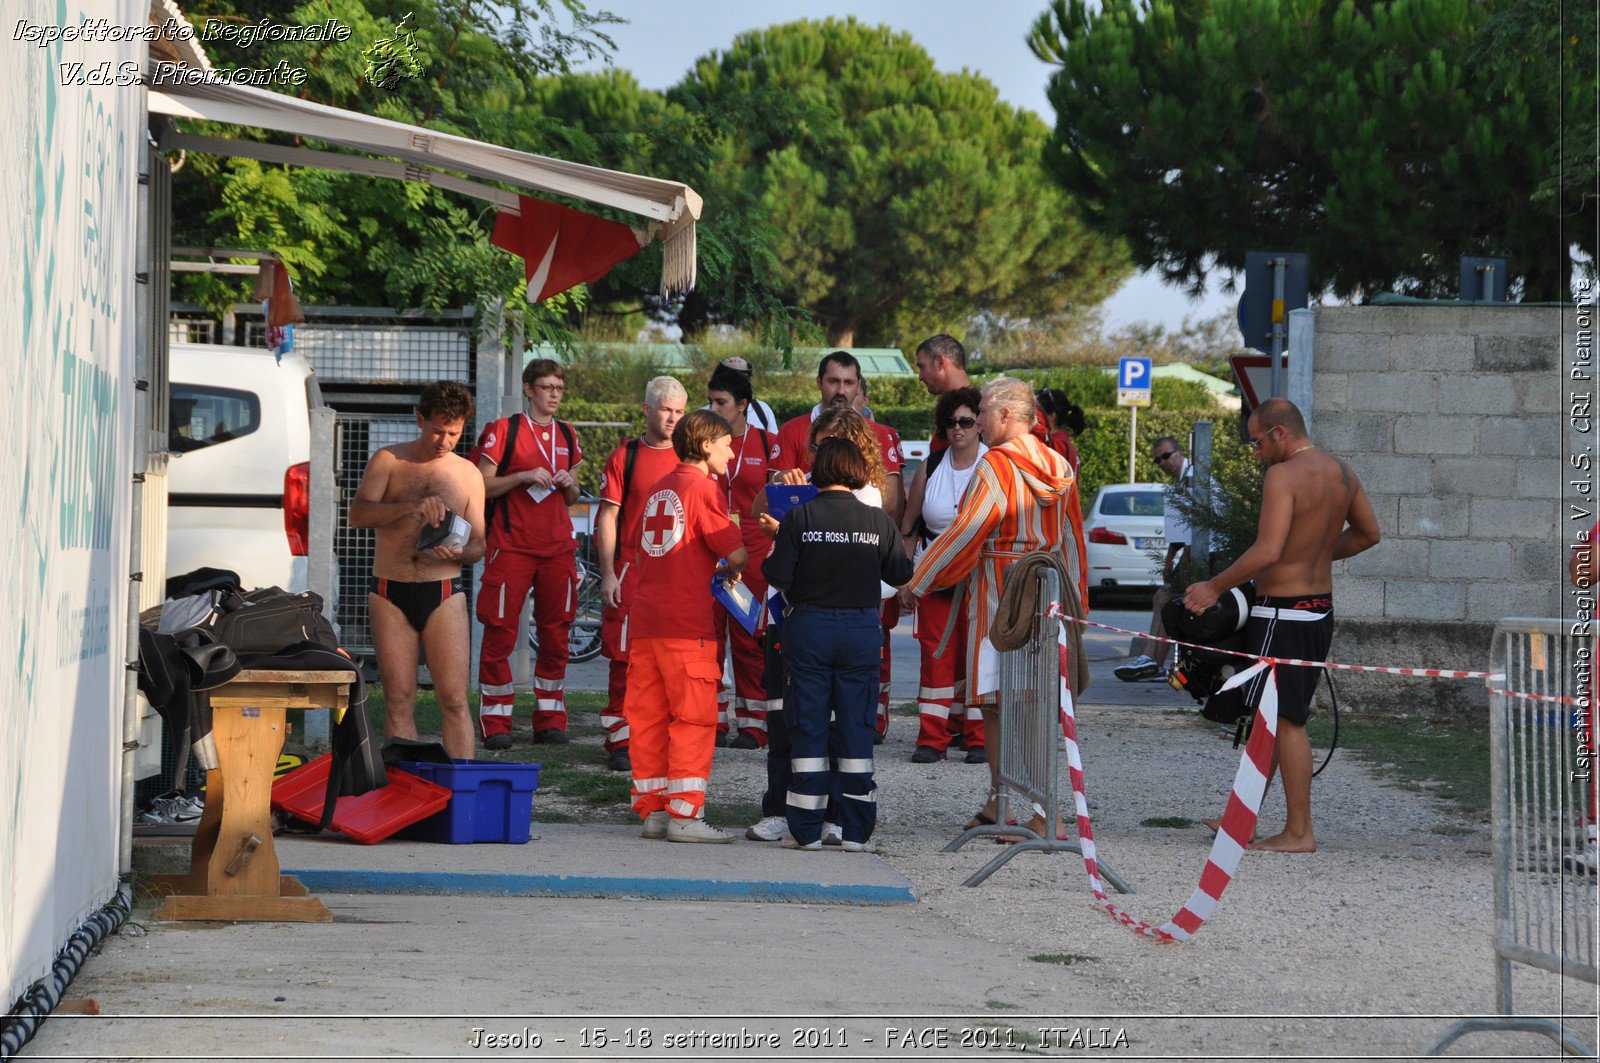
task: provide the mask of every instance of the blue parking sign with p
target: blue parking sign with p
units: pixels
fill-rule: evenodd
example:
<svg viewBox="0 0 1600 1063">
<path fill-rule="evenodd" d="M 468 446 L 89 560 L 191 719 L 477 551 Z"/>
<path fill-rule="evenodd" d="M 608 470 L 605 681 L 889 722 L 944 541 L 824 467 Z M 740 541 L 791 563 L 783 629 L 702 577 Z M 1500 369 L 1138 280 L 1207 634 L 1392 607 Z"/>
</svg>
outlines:
<svg viewBox="0 0 1600 1063">
<path fill-rule="evenodd" d="M 1151 385 L 1152 360 L 1148 358 L 1134 357 L 1122 357 L 1119 362 L 1119 389 L 1149 389 Z"/>
<path fill-rule="evenodd" d="M 1152 360 L 1148 358 L 1134 357 L 1122 357 L 1119 362 L 1117 395 L 1119 406 L 1149 406 L 1151 401 Z"/>
</svg>

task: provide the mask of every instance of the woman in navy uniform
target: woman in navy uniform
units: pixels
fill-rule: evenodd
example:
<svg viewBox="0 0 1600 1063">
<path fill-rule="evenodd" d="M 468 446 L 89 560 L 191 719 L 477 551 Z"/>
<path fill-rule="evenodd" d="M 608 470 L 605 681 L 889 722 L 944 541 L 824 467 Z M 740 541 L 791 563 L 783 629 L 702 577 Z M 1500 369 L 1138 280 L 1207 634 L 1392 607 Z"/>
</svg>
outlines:
<svg viewBox="0 0 1600 1063">
<path fill-rule="evenodd" d="M 820 850 L 824 815 L 831 793 L 841 817 L 845 852 L 867 851 L 876 816 L 873 777 L 873 736 L 878 693 L 880 581 L 895 587 L 908 581 L 913 570 L 894 521 L 885 511 L 865 505 L 850 493 L 866 484 L 869 467 L 859 448 L 847 439 L 829 438 L 819 443 L 811 474 L 819 496 L 783 516 L 771 554 L 762 567 L 769 583 L 783 590 L 790 609 L 784 628 L 784 662 L 790 679 L 785 702 L 793 768 L 787 796 L 788 848 Z"/>
</svg>

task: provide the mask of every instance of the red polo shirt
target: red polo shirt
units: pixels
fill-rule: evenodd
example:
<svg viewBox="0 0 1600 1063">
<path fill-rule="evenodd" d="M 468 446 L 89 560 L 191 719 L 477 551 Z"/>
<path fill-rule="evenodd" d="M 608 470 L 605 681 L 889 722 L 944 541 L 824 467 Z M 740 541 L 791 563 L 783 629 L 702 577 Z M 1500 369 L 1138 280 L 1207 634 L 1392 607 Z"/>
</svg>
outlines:
<svg viewBox="0 0 1600 1063">
<path fill-rule="evenodd" d="M 617 554 L 614 565 L 617 576 L 621 578 L 624 568 L 635 559 L 640 537 L 645 502 L 654 485 L 677 466 L 678 459 L 671 445 L 660 448 L 650 446 L 640 439 L 631 478 L 625 476 L 627 443 L 617 446 L 607 459 L 600 485 L 600 500 L 621 507 L 621 517 L 618 527 Z M 627 496 L 623 495 L 625 477 L 627 482 Z"/>
<path fill-rule="evenodd" d="M 710 585 L 718 561 L 743 545 L 740 530 L 728 518 L 724 497 L 713 479 L 690 464 L 681 463 L 650 488 L 643 510 L 641 537 L 637 557 L 640 575 L 629 623 L 629 641 L 643 638 L 718 639 L 719 635 Z"/>
<path fill-rule="evenodd" d="M 771 467 L 775 469 L 799 468 L 806 473 L 811 472 L 812 458 L 807 442 L 811 424 L 815 417 L 811 414 L 803 414 L 785 423 L 779 431 L 771 457 Z M 899 474 L 904 464 L 899 435 L 893 428 L 874 421 L 867 421 L 869 426 L 878 439 L 887 475 Z"/>
<path fill-rule="evenodd" d="M 493 550 L 507 550 L 539 557 L 559 556 L 576 550 L 571 519 L 563 490 L 554 489 L 537 503 L 529 492 L 530 486 L 516 486 L 501 497 L 487 529 L 488 547 Z M 576 431 L 555 421 L 548 425 L 536 425 L 522 412 L 511 459 L 505 469 L 506 475 L 536 469 L 571 470 L 583 460 Z M 501 462 L 511 421 L 508 417 L 488 424 L 468 458 L 476 465 L 484 456 L 497 465 Z M 505 526 L 508 511 L 510 527 Z"/>
</svg>

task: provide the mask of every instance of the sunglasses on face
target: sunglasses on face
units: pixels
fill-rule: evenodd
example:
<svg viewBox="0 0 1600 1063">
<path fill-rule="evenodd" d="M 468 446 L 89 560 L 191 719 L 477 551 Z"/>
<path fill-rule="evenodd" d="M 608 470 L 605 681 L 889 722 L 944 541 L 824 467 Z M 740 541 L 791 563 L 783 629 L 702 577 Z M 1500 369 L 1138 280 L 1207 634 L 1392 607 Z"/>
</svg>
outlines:
<svg viewBox="0 0 1600 1063">
<path fill-rule="evenodd" d="M 1153 455 L 1154 462 L 1163 463 L 1172 457 L 1177 452 L 1174 450 L 1170 450 L 1162 454 Z"/>
<path fill-rule="evenodd" d="M 969 430 L 976 426 L 977 422 L 976 418 L 969 416 L 965 416 L 948 419 L 943 426 L 946 430 L 953 428 L 959 428 L 965 430 Z"/>
<path fill-rule="evenodd" d="M 1259 451 L 1265 442 L 1277 428 L 1283 426 L 1274 426 L 1261 436 L 1250 439 L 1250 446 L 1255 450 Z"/>
</svg>

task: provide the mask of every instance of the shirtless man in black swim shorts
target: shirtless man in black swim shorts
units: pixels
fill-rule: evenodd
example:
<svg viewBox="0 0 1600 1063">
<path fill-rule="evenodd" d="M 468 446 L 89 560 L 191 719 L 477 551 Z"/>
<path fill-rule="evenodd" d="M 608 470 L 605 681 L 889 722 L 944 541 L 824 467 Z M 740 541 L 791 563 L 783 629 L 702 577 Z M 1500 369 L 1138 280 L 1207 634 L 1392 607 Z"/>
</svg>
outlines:
<svg viewBox="0 0 1600 1063">
<path fill-rule="evenodd" d="M 419 435 L 412 442 L 381 448 L 370 459 L 348 517 L 350 526 L 375 528 L 375 555 L 369 593 L 370 620 L 386 706 L 385 737 L 417 738 L 414 713 L 420 648 L 424 652 L 442 712 L 444 749 L 452 758 L 472 758 L 475 730 L 468 711 L 467 695 L 470 672 L 470 625 L 463 592 L 462 567 L 480 560 L 485 553 L 484 479 L 475 466 L 453 452 L 472 412 L 472 396 L 463 384 L 444 380 L 422 389 L 416 413 Z M 443 520 L 447 509 L 467 521 L 472 531 L 464 547 L 416 550 L 420 530 Z"/>
<path fill-rule="evenodd" d="M 1290 401 L 1273 397 L 1256 409 L 1247 423 L 1251 444 L 1266 467 L 1257 540 L 1234 564 L 1210 580 L 1190 586 L 1182 601 L 1190 613 L 1203 613 L 1223 593 L 1253 579 L 1257 595 L 1247 629 L 1251 653 L 1295 659 L 1325 660 L 1331 641 L 1333 621 L 1331 563 L 1365 551 L 1380 541 L 1380 529 L 1364 488 L 1347 463 L 1318 450 L 1309 440 L 1301 412 Z M 1255 842 L 1250 848 L 1286 852 L 1314 852 L 1316 847 L 1310 810 L 1312 756 L 1305 728 L 1320 669 L 1281 666 L 1276 669 L 1280 711 L 1273 770 L 1281 769 L 1287 809 L 1286 827 L 1280 834 Z M 1264 672 L 1246 690 L 1247 703 L 1255 706 L 1265 685 Z"/>
</svg>

